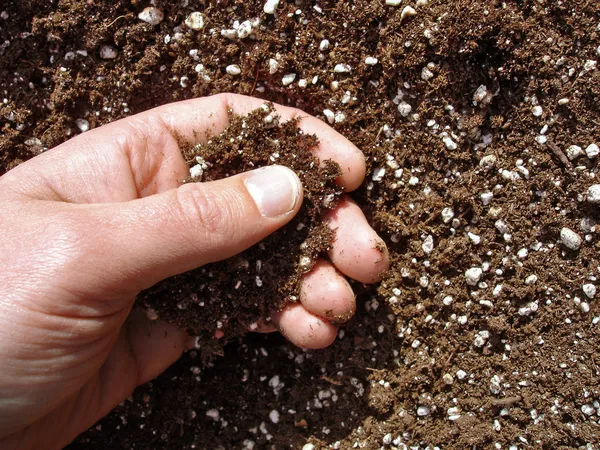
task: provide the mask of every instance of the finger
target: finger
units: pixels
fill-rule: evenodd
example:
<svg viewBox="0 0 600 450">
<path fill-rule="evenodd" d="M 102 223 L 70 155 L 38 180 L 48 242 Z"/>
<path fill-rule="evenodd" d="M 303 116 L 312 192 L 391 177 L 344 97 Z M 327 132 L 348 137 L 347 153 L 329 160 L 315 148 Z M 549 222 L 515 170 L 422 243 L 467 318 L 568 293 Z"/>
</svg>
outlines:
<svg viewBox="0 0 600 450">
<path fill-rule="evenodd" d="M 265 101 L 257 98 L 234 94 L 219 94 L 214 96 L 167 105 L 148 112 L 148 119 L 155 115 L 160 115 L 161 121 L 173 130 L 177 130 L 179 137 L 194 143 L 207 141 L 211 135 L 219 134 L 228 126 L 231 112 L 237 115 L 245 115 L 265 104 Z M 338 181 L 347 191 L 352 191 L 360 186 L 364 178 L 366 169 L 364 155 L 357 147 L 336 131 L 320 120 L 298 109 L 274 104 L 275 109 L 283 121 L 300 118 L 299 128 L 308 134 L 315 134 L 319 139 L 319 144 L 313 153 L 322 161 L 329 159 L 333 160 L 341 166 L 342 174 Z M 199 133 L 199 130 L 208 130 L 208 134 Z M 145 120 L 143 116 L 139 118 Z"/>
<path fill-rule="evenodd" d="M 324 318 L 335 323 L 342 323 L 348 321 L 354 314 L 356 308 L 355 297 L 351 287 L 344 277 L 339 273 L 331 263 L 322 260 L 317 262 L 313 269 L 302 278 L 300 286 L 300 302 L 310 313 Z"/>
<path fill-rule="evenodd" d="M 277 326 L 282 335 L 295 345 L 303 348 L 312 349 L 318 349 L 327 347 L 334 341 L 337 335 L 337 327 L 324 319 L 310 313 L 300 304 L 287 305 L 282 311 L 276 313 L 272 316 L 274 324 Z"/>
<path fill-rule="evenodd" d="M 384 242 L 369 225 L 364 215 L 357 204 L 347 196 L 344 196 L 336 208 L 323 218 L 335 232 L 335 239 L 331 249 L 328 253 L 330 260 L 341 273 L 355 280 L 365 283 L 372 283 L 380 280 L 382 272 L 389 268 L 389 256 L 387 248 Z"/>
<path fill-rule="evenodd" d="M 17 192 L 37 198 L 75 203 L 92 203 L 125 201 L 158 193 L 178 187 L 190 173 L 180 150 L 205 141 L 210 137 L 225 130 L 229 124 L 231 112 L 240 115 L 246 114 L 264 104 L 264 100 L 233 94 L 221 94 L 210 97 L 194 99 L 162 106 L 112 123 L 78 136 L 16 168 L 1 179 Z M 366 171 L 364 156 L 352 143 L 323 122 L 297 109 L 274 105 L 283 120 L 301 118 L 299 125 L 304 132 L 317 135 L 320 142 L 314 153 L 320 160 L 332 159 L 340 165 L 343 173 L 337 182 L 348 191 L 356 189 L 362 182 Z"/>
<path fill-rule="evenodd" d="M 271 333 L 277 331 L 277 327 L 270 321 L 268 322 L 262 319 L 260 319 L 248 325 L 247 328 L 249 331 L 259 333 Z"/>
<path fill-rule="evenodd" d="M 293 171 L 282 166 L 270 166 L 214 182 L 186 184 L 174 190 L 130 202 L 84 206 L 88 223 L 95 219 L 98 247 L 102 248 L 102 255 L 108 259 L 105 263 L 96 261 L 95 264 L 105 267 L 127 287 L 134 289 L 144 289 L 163 279 L 206 264 L 228 258 L 252 246 L 289 221 L 297 212 L 302 202 L 303 195 L 301 183 Z"/>
</svg>

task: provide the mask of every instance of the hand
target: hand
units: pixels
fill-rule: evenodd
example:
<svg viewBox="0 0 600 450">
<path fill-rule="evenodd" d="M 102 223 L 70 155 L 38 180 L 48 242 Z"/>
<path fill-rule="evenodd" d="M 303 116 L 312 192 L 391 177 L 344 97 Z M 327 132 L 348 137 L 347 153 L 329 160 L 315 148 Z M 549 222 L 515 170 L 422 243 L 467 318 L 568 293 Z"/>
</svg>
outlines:
<svg viewBox="0 0 600 450">
<path fill-rule="evenodd" d="M 189 338 L 184 332 L 164 322 L 149 322 L 141 312 L 131 312 L 136 294 L 163 279 L 233 255 L 253 245 L 290 220 L 302 202 L 302 188 L 294 172 L 280 166 L 250 172 L 215 182 L 180 185 L 189 172 L 178 146 L 181 137 L 191 142 L 227 128 L 229 108 L 242 115 L 262 105 L 261 100 L 235 95 L 220 95 L 167 105 L 88 132 L 11 170 L 0 179 L 0 386 L 0 447 L 4 449 L 61 448 L 131 394 L 135 387 L 154 378 L 182 355 Z M 325 218 L 337 232 L 329 262 L 322 261 L 302 280 L 300 302 L 273 315 L 275 325 L 292 343 L 310 348 L 324 347 L 334 340 L 337 328 L 321 316 L 330 313 L 347 319 L 355 312 L 354 295 L 343 274 L 364 283 L 378 281 L 378 274 L 388 267 L 387 251 L 355 203 L 347 197 Z M 276 106 L 283 120 L 301 116 L 300 127 L 320 138 L 316 156 L 337 161 L 344 171 L 338 182 L 350 191 L 361 185 L 365 172 L 364 156 L 357 148 L 322 122 L 295 109 Z M 278 189 L 268 189 L 275 182 Z"/>
</svg>

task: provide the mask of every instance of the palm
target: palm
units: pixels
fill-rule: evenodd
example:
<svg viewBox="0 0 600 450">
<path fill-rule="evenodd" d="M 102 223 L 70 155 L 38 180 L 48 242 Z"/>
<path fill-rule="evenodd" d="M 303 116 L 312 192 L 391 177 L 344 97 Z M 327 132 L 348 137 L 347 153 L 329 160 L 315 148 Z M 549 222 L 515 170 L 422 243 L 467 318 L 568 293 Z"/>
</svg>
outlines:
<svg viewBox="0 0 600 450">
<path fill-rule="evenodd" d="M 137 293 L 162 279 L 192 269 L 215 260 L 214 250 L 223 258 L 238 253 L 285 223 L 274 220 L 260 225 L 260 217 L 247 221 L 244 229 L 229 227 L 242 237 L 202 235 L 197 198 L 191 197 L 210 187 L 186 186 L 178 189 L 188 170 L 179 149 L 179 141 L 194 143 L 223 130 L 228 124 L 230 108 L 241 115 L 262 105 L 260 100 L 235 95 L 223 95 L 169 105 L 117 122 L 80 136 L 10 171 L 0 179 L 0 230 L 0 266 L 7 269 L 0 273 L 0 438 L 3 448 L 57 448 L 64 445 L 128 396 L 136 386 L 159 375 L 182 354 L 189 338 L 178 328 L 161 322 L 150 322 L 142 313 L 131 311 Z M 369 226 L 358 206 L 346 197 L 327 220 L 336 231 L 336 240 L 330 253 L 331 262 L 321 261 L 301 282 L 300 304 L 290 305 L 272 317 L 278 328 L 295 344 L 309 348 L 323 348 L 336 337 L 336 327 L 321 317 L 323 311 L 336 310 L 339 317 L 350 317 L 354 311 L 354 294 L 342 274 L 366 283 L 376 281 L 389 262 L 383 243 Z M 315 153 L 322 159 L 334 159 L 344 171 L 338 182 L 349 191 L 361 185 L 365 168 L 363 153 L 318 119 L 307 117 L 300 123 L 305 132 L 318 134 L 321 142 Z M 278 106 L 277 111 L 286 119 L 297 117 L 299 111 Z M 164 226 L 181 230 L 165 236 Z M 256 205 L 245 212 L 257 213 Z M 212 237 L 218 248 L 208 245 Z"/>
<path fill-rule="evenodd" d="M 180 355 L 184 348 L 186 336 L 183 332 L 163 323 L 151 324 L 135 314 L 127 320 L 139 285 L 114 294 L 116 298 L 99 298 L 95 289 L 82 290 L 86 279 L 98 275 L 83 272 L 79 257 L 86 258 L 81 252 L 50 248 L 47 254 L 68 253 L 69 262 L 53 257 L 49 268 L 60 285 L 47 284 L 47 273 L 39 280 L 27 280 L 42 287 L 33 298 L 19 298 L 19 302 L 26 307 L 15 322 L 27 333 L 35 332 L 35 342 L 47 343 L 56 341 L 56 334 L 71 338 L 75 335 L 79 344 L 57 350 L 56 346 L 40 345 L 22 364 L 14 367 L 14 374 L 32 394 L 29 399 L 16 398 L 17 403 L 32 405 L 20 410 L 20 419 L 27 419 L 30 414 L 41 418 L 31 426 L 12 437 L 15 442 L 35 441 L 38 436 L 51 436 L 58 425 L 74 430 L 73 434 L 90 425 L 109 411 L 138 385 L 152 378 Z M 176 141 L 164 121 L 148 121 L 137 123 L 114 123 L 108 131 L 113 138 L 108 145 L 102 135 L 82 148 L 77 145 L 82 139 L 75 139 L 40 158 L 39 163 L 29 167 L 28 178 L 42 181 L 26 194 L 38 199 L 84 204 L 130 201 L 177 187 L 185 176 L 186 168 Z M 64 303 L 65 294 L 71 296 L 70 304 L 83 306 L 67 311 L 51 311 L 41 317 L 39 299 L 51 305 Z M 155 365 L 147 355 L 150 349 L 163 355 L 163 359 Z M 40 374 L 51 370 L 56 380 L 50 387 Z M 61 171 L 51 181 L 44 176 L 52 170 Z M 27 349 L 13 349 L 15 354 L 23 354 Z M 170 339 L 158 339 L 167 332 Z M 38 386 L 32 386 L 32 379 L 40 382 Z M 6 423 L 7 428 L 20 423 Z M 16 169 L 10 176 L 19 177 Z M 32 371 L 31 359 L 37 363 Z M 76 241 L 71 235 L 65 240 Z M 109 305 L 119 305 L 115 310 Z"/>
</svg>

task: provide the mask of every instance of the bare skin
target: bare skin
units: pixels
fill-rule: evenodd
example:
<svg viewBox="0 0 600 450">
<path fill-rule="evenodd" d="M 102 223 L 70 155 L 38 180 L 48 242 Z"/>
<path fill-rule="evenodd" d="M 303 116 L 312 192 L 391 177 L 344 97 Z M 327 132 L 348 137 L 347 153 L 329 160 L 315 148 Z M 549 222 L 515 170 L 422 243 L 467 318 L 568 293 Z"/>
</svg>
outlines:
<svg viewBox="0 0 600 450">
<path fill-rule="evenodd" d="M 196 141 L 227 128 L 229 108 L 240 115 L 261 106 L 261 100 L 225 94 L 168 105 L 93 130 L 21 165 L 0 178 L 0 395 L 0 448 L 7 449 L 61 448 L 130 395 L 135 387 L 154 378 L 180 357 L 190 339 L 183 331 L 161 321 L 153 322 L 132 308 L 136 295 L 164 278 L 237 254 L 290 221 L 302 203 L 302 188 L 294 172 L 279 166 L 247 173 L 216 182 L 181 185 L 188 172 L 179 148 L 177 136 Z M 346 196 L 337 209 L 324 218 L 338 231 L 329 261 L 322 261 L 302 280 L 300 302 L 272 315 L 274 324 L 292 343 L 307 348 L 323 348 L 335 340 L 337 323 L 349 319 L 355 311 L 355 297 L 345 275 L 365 283 L 376 282 L 389 263 L 384 244 L 368 224 L 357 205 Z M 344 172 L 337 182 L 349 191 L 358 188 L 366 174 L 363 154 L 351 143 L 322 122 L 295 109 L 276 106 L 283 119 L 302 117 L 300 127 L 319 136 L 321 144 L 315 153 L 322 159 L 331 158 L 340 164 Z"/>
</svg>

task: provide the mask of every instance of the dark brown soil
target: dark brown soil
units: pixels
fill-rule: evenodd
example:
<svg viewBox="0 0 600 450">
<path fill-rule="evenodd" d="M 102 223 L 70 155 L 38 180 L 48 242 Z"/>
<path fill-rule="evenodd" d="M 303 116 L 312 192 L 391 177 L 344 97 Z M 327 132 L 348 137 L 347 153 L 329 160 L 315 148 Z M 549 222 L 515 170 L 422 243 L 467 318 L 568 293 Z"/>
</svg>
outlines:
<svg viewBox="0 0 600 450">
<path fill-rule="evenodd" d="M 325 108 L 346 115 L 333 126 L 362 149 L 368 157 L 369 175 L 355 197 L 392 252 L 392 271 L 379 287 L 359 288 L 359 310 L 330 350 L 303 353 L 276 336 L 249 335 L 226 346 L 223 354 L 202 370 L 202 355 L 191 351 L 163 376 L 136 391 L 128 401 L 71 445 L 71 449 L 225 449 L 300 448 L 307 442 L 318 448 L 478 449 L 489 448 L 596 449 L 600 440 L 600 308 L 587 285 L 598 285 L 598 207 L 586 201 L 586 190 L 598 180 L 598 157 L 574 156 L 577 149 L 600 143 L 600 54 L 600 13 L 596 1 L 505 0 L 407 1 L 394 8 L 382 0 L 336 1 L 281 1 L 275 17 L 263 13 L 264 1 L 156 1 L 166 16 L 161 25 L 151 26 L 136 17 L 147 4 L 139 1 L 68 0 L 41 2 L 11 0 L 0 7 L 9 16 L 0 20 L 0 173 L 79 132 L 75 120 L 84 118 L 94 127 L 169 101 L 227 91 L 252 95 L 301 108 L 323 119 Z M 262 20 L 250 38 L 228 40 L 220 31 L 255 16 Z M 193 33 L 181 24 L 191 11 L 201 11 L 207 20 L 204 30 Z M 570 228 L 583 239 L 580 250 L 570 250 L 561 241 L 561 229 Z M 464 272 L 473 267 L 483 269 L 477 286 L 468 285 Z M 119 51 L 114 60 L 99 59 L 100 46 L 110 44 Z M 351 73 L 333 73 L 337 63 L 350 65 Z M 226 66 L 240 65 L 240 76 L 227 75 Z M 294 83 L 283 87 L 282 76 L 295 72 Z M 280 61 L 276 74 L 268 71 L 271 57 Z M 416 15 L 401 15 L 406 5 L 414 7 Z M 377 57 L 377 65 L 365 65 L 366 57 Z M 320 50 L 322 39 L 329 39 L 329 48 Z"/>
<path fill-rule="evenodd" d="M 279 124 L 279 118 L 273 109 L 265 105 L 265 109 L 259 109 L 244 117 L 232 117 L 229 127 L 221 134 L 213 137 L 205 144 L 200 144 L 185 150 L 184 155 L 190 167 L 200 165 L 203 174 L 186 182 L 212 181 L 276 163 L 292 168 L 299 176 L 304 186 L 304 202 L 300 211 L 290 223 L 254 247 L 227 261 L 208 265 L 196 270 L 169 279 L 140 294 L 137 301 L 151 310 L 153 316 L 179 325 L 192 336 L 196 336 L 196 346 L 206 359 L 216 352 L 221 353 L 218 343 L 213 342 L 217 330 L 229 339 L 250 329 L 257 329 L 259 321 L 268 323 L 270 313 L 278 310 L 286 304 L 298 301 L 299 278 L 312 269 L 318 257 L 330 249 L 334 233 L 321 220 L 322 213 L 336 207 L 341 191 L 334 181 L 341 174 L 340 167 L 332 161 L 324 161 L 322 166 L 311 152 L 318 143 L 316 136 L 305 135 L 297 126 L 297 120 Z"/>
</svg>

